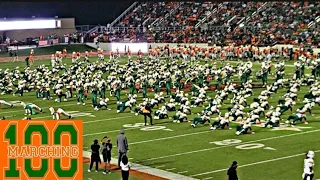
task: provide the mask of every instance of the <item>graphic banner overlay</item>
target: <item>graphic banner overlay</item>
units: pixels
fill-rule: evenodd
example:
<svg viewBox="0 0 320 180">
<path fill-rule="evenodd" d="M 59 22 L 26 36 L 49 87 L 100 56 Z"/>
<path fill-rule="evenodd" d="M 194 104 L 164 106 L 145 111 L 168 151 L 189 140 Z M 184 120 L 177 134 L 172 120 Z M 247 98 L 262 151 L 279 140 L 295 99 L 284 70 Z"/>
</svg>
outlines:
<svg viewBox="0 0 320 180">
<path fill-rule="evenodd" d="M 10 179 L 29 180 L 39 179 L 58 180 L 66 179 L 79 180 L 83 179 L 83 168 L 82 163 L 83 159 L 82 154 L 82 138 L 83 128 L 81 120 L 63 121 L 47 120 L 41 121 L 9 120 L 2 120 L 0 124 L 0 179 L 6 180 Z"/>
</svg>

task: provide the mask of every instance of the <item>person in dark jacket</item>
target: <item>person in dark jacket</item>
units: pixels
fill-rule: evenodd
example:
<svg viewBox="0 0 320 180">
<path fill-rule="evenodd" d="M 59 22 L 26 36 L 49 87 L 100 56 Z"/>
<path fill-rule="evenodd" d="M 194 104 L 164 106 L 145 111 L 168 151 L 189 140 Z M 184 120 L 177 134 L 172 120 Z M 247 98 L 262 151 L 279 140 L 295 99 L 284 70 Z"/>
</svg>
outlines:
<svg viewBox="0 0 320 180">
<path fill-rule="evenodd" d="M 238 180 L 238 178 L 236 168 L 238 167 L 238 163 L 235 161 L 233 161 L 231 166 L 228 170 L 227 175 L 227 179 L 230 180 Z"/>
<path fill-rule="evenodd" d="M 91 146 L 91 150 L 92 152 L 91 157 L 90 166 L 88 170 L 88 172 L 91 172 L 91 170 L 93 166 L 94 163 L 96 163 L 96 172 L 98 172 L 98 168 L 99 162 L 101 165 L 100 152 L 99 154 L 100 150 L 100 145 L 97 143 L 99 143 L 97 139 L 96 138 Z"/>
<path fill-rule="evenodd" d="M 28 56 L 25 60 L 26 62 L 26 66 L 29 67 L 30 67 L 29 58 Z"/>
<path fill-rule="evenodd" d="M 152 114 L 151 106 L 150 104 L 146 104 L 143 108 L 142 106 L 142 113 L 144 116 L 145 127 L 147 124 L 147 117 L 151 118 L 150 119 L 150 125 L 153 125 L 152 121 L 152 117 L 151 112 Z"/>
<path fill-rule="evenodd" d="M 125 133 L 124 129 L 122 129 L 120 130 L 120 134 L 117 138 L 117 142 L 118 154 L 118 168 L 120 168 L 120 163 L 123 155 L 125 155 L 128 151 L 129 150 L 128 147 L 128 142 L 126 136 L 123 134 Z"/>
</svg>

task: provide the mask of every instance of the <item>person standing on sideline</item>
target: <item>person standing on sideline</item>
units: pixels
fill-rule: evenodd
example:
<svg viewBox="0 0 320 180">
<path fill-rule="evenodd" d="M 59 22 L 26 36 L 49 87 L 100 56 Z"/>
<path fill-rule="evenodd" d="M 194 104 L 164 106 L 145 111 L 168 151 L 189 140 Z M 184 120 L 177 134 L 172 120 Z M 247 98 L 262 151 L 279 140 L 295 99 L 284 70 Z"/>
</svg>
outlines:
<svg viewBox="0 0 320 180">
<path fill-rule="evenodd" d="M 102 151 L 103 159 L 105 164 L 105 168 L 103 174 L 111 173 L 110 168 L 111 170 L 111 165 L 110 163 L 111 159 L 111 155 L 112 145 L 110 137 L 109 139 L 108 137 L 107 142 L 103 142 L 102 144 L 103 148 Z"/>
<path fill-rule="evenodd" d="M 98 172 L 98 166 L 99 162 L 101 165 L 101 161 L 99 153 L 100 151 L 99 152 L 100 148 L 100 145 L 97 143 L 99 143 L 97 139 L 96 138 L 91 146 L 91 150 L 92 152 L 91 157 L 90 166 L 88 170 L 88 173 L 89 171 L 90 173 L 93 166 L 94 161 L 96 164 L 96 172 Z"/>
<path fill-rule="evenodd" d="M 238 180 L 238 178 L 236 168 L 238 167 L 238 163 L 235 161 L 233 161 L 231 166 L 228 170 L 227 175 L 227 180 Z"/>
<path fill-rule="evenodd" d="M 121 168 L 120 165 L 121 160 L 123 155 L 124 155 L 128 152 L 129 148 L 128 150 L 128 144 L 126 136 L 123 134 L 125 133 L 124 129 L 122 129 L 120 130 L 120 134 L 117 138 L 117 142 L 118 154 L 118 168 Z"/>
<path fill-rule="evenodd" d="M 315 153 L 312 151 L 308 151 L 304 160 L 304 172 L 302 176 L 303 180 L 312 180 L 314 176 L 314 164 L 315 166 L 314 162 L 313 157 L 314 159 Z"/>
<path fill-rule="evenodd" d="M 129 178 L 130 163 L 128 161 L 128 157 L 125 155 L 123 155 L 120 165 L 121 167 L 122 180 L 128 180 Z"/>
</svg>

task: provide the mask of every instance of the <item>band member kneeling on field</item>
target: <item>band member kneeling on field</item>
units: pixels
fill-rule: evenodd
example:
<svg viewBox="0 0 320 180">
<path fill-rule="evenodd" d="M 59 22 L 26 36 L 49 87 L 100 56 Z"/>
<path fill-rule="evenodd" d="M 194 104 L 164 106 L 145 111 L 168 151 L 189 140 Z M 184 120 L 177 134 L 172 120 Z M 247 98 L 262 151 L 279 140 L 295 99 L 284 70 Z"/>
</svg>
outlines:
<svg viewBox="0 0 320 180">
<path fill-rule="evenodd" d="M 93 144 L 91 146 L 91 150 L 92 152 L 91 157 L 90 166 L 88 170 L 88 172 L 91 172 L 92 166 L 93 168 L 93 163 L 96 163 L 96 172 L 98 172 L 98 168 L 99 162 L 101 165 L 101 161 L 99 153 L 100 151 L 99 152 L 100 148 L 100 145 L 97 143 L 99 143 L 97 139 L 96 138 L 93 142 Z"/>
<path fill-rule="evenodd" d="M 112 146 L 111 139 L 106 137 L 107 138 L 107 142 L 102 142 L 102 148 L 103 148 L 102 150 L 103 160 L 105 164 L 105 168 L 103 174 L 111 173 L 111 163 L 110 165 L 111 159 L 111 154 Z"/>
<path fill-rule="evenodd" d="M 142 108 L 142 113 L 144 116 L 145 127 L 147 124 L 147 117 L 151 118 L 150 119 L 150 125 L 153 125 L 152 121 L 152 117 L 151 113 L 152 111 L 150 106 L 147 102 Z"/>
</svg>

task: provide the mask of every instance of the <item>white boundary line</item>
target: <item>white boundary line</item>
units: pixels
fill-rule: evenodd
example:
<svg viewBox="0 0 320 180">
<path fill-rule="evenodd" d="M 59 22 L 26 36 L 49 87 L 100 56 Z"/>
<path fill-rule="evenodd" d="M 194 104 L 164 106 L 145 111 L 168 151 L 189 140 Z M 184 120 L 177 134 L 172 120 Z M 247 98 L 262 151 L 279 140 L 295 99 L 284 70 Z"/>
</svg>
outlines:
<svg viewBox="0 0 320 180">
<path fill-rule="evenodd" d="M 17 112 L 21 112 L 19 111 L 23 112 L 25 110 L 16 110 L 14 111 L 9 111 L 1 112 L 0 110 L 0 114 L 5 114 Z M 59 106 L 57 105 L 53 105 L 53 107 L 63 107 L 77 105 L 73 103 L 74 104 L 63 104 Z M 43 107 L 42 109 L 46 108 L 50 108 L 48 107 Z"/>
<path fill-rule="evenodd" d="M 244 142 L 236 143 L 228 145 L 221 146 L 210 148 L 203 149 L 192 151 L 180 153 L 169 155 L 158 157 L 151 158 L 140 161 L 138 162 L 143 162 L 155 160 L 178 156 L 190 154 L 199 152 L 203 152 L 212 150 L 219 149 L 227 147 L 234 146 L 241 144 L 244 144 L 258 142 L 270 140 L 283 138 L 285 137 L 289 137 L 303 134 L 307 134 L 315 132 L 319 132 L 320 130 L 320 129 L 318 129 L 316 130 L 308 131 L 299 133 L 295 133 L 281 136 L 278 136 L 256 140 Z"/>
<path fill-rule="evenodd" d="M 120 117 L 110 118 L 97 120 L 87 121 L 83 121 L 83 124 L 92 123 L 104 121 L 108 121 L 116 119 L 123 119 L 131 117 L 134 117 L 132 116 L 124 116 Z"/>
<path fill-rule="evenodd" d="M 175 180 L 196 180 L 198 179 L 194 178 L 175 173 L 154 168 L 147 166 L 142 165 L 134 163 L 131 163 L 131 169 L 141 172 L 164 178 L 166 179 Z M 91 157 L 91 153 L 88 151 L 83 151 L 83 156 L 89 158 Z M 118 161 L 116 158 L 112 158 L 111 160 L 111 164 L 117 164 L 117 160 Z M 172 170 L 175 169 L 177 168 L 172 168 Z M 83 172 L 86 173 L 86 171 Z M 101 157 L 102 159 L 102 154 Z"/>
<path fill-rule="evenodd" d="M 177 169 L 175 168 L 168 168 L 170 169 L 166 169 L 166 171 L 169 171 Z"/>
<path fill-rule="evenodd" d="M 115 132 L 119 132 L 121 130 L 119 129 L 118 130 L 106 131 L 94 133 L 86 134 L 82 135 L 84 136 L 89 136 L 102 134 Z M 126 131 L 129 130 L 140 129 L 144 127 L 133 127 L 131 128 L 122 128 Z M 170 124 L 172 122 L 169 122 L 165 123 L 160 124 L 162 125 Z"/>
<path fill-rule="evenodd" d="M 293 155 L 292 155 L 278 158 L 266 160 L 253 163 L 242 165 L 237 167 L 239 168 L 243 167 L 252 166 L 254 165 L 266 163 L 280 160 L 285 159 L 287 159 L 300 156 L 305 155 L 305 153 L 301 153 Z M 224 171 L 226 171 L 229 169 L 218 169 L 220 170 L 208 171 L 210 172 L 201 173 L 193 175 L 191 175 L 191 177 L 195 177 L 204 175 L 211 174 Z M 316 152 L 320 152 L 320 150 L 315 150 L 317 151 L 313 151 Z"/>
<path fill-rule="evenodd" d="M 165 167 L 165 165 L 161 165 L 159 166 L 154 167 L 157 168 Z"/>
<path fill-rule="evenodd" d="M 158 141 L 163 140 L 172 139 L 176 138 L 181 137 L 192 135 L 203 134 L 207 133 L 211 133 L 211 131 L 200 131 L 202 132 L 198 132 L 192 133 L 184 134 L 172 136 L 162 138 L 147 140 L 143 141 L 135 142 L 130 143 L 130 145 L 140 144 L 150 142 Z"/>
<path fill-rule="evenodd" d="M 202 179 L 202 180 L 206 180 L 213 179 L 213 177 L 210 177 L 206 178 Z"/>
</svg>

